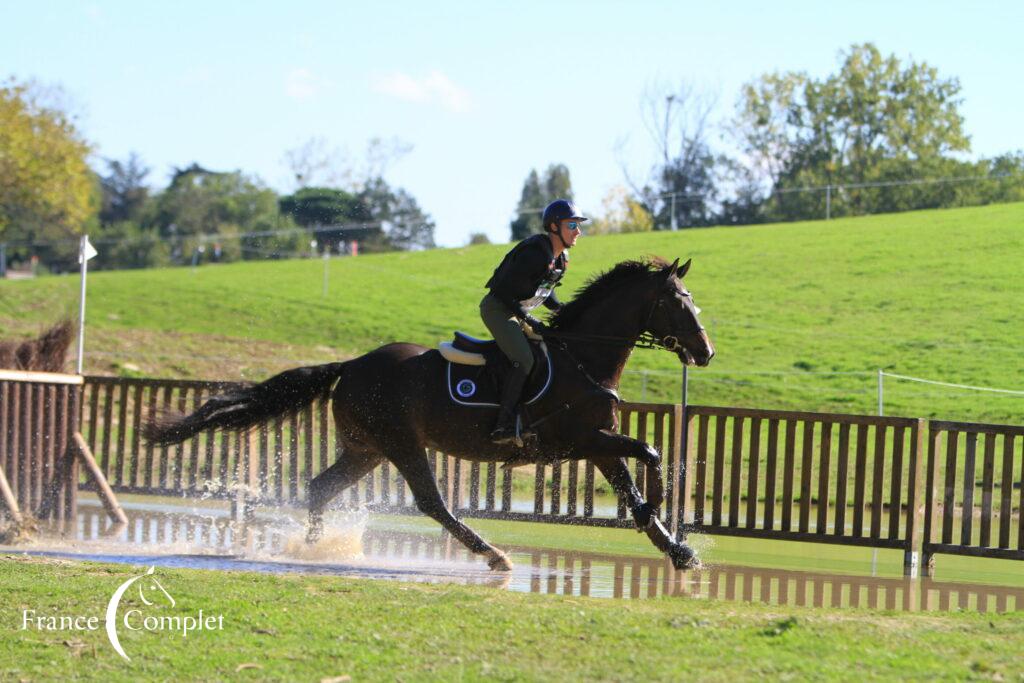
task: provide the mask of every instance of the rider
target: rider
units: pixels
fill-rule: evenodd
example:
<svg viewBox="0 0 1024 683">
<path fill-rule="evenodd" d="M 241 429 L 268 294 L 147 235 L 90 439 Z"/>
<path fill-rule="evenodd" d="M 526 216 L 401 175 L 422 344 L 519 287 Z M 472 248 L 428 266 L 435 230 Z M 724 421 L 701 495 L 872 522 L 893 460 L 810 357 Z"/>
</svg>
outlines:
<svg viewBox="0 0 1024 683">
<path fill-rule="evenodd" d="M 516 438 L 515 422 L 525 383 L 533 367 L 533 354 L 522 327 L 525 322 L 539 335 L 545 326 L 528 312 L 542 304 L 549 309 L 556 311 L 562 306 L 553 290 L 563 276 L 568 266 L 568 249 L 574 245 L 581 234 L 582 222 L 586 221 L 572 201 L 558 198 L 545 208 L 542 219 L 544 233 L 530 236 L 517 244 L 504 258 L 486 284 L 490 292 L 480 301 L 480 312 L 484 323 L 512 365 L 501 394 L 498 420 L 490 436 L 492 442 L 498 444 L 509 443 Z"/>
</svg>

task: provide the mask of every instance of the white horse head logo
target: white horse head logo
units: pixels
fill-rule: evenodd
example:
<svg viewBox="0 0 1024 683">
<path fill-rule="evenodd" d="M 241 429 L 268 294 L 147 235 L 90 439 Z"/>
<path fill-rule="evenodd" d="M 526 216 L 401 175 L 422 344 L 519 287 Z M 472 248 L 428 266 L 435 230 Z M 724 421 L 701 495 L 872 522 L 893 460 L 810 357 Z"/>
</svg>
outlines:
<svg viewBox="0 0 1024 683">
<path fill-rule="evenodd" d="M 126 660 L 131 661 L 124 651 L 120 643 L 116 628 L 117 612 L 121 599 L 130 586 L 140 579 L 145 578 L 149 581 L 138 584 L 139 596 L 144 605 L 151 606 L 156 603 L 147 598 L 147 591 L 149 596 L 158 598 L 161 593 L 166 598 L 172 608 L 177 603 L 153 575 L 156 566 L 151 566 L 145 573 L 131 578 L 119 586 L 112 596 L 107 607 L 105 619 L 106 632 L 110 641 L 116 652 Z"/>
</svg>

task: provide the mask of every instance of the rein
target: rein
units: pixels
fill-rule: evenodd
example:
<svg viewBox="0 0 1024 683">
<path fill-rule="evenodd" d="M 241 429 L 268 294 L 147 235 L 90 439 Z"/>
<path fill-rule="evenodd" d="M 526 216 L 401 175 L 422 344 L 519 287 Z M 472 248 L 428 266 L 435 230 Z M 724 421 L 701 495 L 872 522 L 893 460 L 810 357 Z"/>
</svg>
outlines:
<svg viewBox="0 0 1024 683">
<path fill-rule="evenodd" d="M 634 348 L 649 349 L 663 349 L 674 353 L 679 351 L 681 347 L 678 337 L 671 335 L 667 335 L 660 339 L 646 330 L 656 309 L 663 304 L 663 299 L 659 295 L 654 302 L 648 312 L 645 322 L 641 328 L 641 332 L 636 338 L 601 335 L 582 333 L 563 332 L 552 330 L 545 330 L 540 336 L 597 343 L 620 346 L 630 346 Z M 560 344 L 562 349 L 566 350 L 564 344 Z M 699 326 L 700 330 L 704 330 L 703 326 Z"/>
</svg>

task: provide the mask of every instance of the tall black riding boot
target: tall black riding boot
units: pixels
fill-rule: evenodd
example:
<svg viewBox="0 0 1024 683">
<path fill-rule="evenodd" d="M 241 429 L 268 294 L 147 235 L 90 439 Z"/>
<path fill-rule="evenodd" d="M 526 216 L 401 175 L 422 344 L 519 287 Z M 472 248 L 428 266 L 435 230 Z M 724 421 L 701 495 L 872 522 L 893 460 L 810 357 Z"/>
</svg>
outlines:
<svg viewBox="0 0 1024 683">
<path fill-rule="evenodd" d="M 493 444 L 505 444 L 513 442 L 516 437 L 516 423 L 517 407 L 521 399 L 527 378 L 527 374 L 518 365 L 511 368 L 506 377 L 501 396 L 498 419 L 495 427 L 489 436 Z"/>
</svg>

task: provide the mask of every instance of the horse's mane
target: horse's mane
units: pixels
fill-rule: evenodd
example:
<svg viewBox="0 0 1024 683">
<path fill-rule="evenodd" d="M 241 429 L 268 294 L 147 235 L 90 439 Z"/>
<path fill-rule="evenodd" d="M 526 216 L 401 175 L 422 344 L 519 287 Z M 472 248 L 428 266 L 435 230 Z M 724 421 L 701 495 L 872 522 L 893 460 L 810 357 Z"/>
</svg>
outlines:
<svg viewBox="0 0 1024 683">
<path fill-rule="evenodd" d="M 558 311 L 551 316 L 550 323 L 553 328 L 564 329 L 572 326 L 596 303 L 607 299 L 612 293 L 628 284 L 634 283 L 671 265 L 660 257 L 651 256 L 640 260 L 628 260 L 619 263 L 609 270 L 593 276 L 585 282 L 572 301 L 567 303 Z"/>
</svg>

